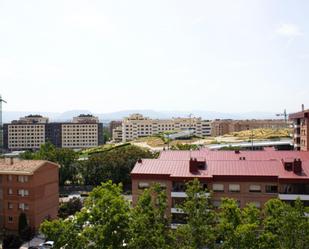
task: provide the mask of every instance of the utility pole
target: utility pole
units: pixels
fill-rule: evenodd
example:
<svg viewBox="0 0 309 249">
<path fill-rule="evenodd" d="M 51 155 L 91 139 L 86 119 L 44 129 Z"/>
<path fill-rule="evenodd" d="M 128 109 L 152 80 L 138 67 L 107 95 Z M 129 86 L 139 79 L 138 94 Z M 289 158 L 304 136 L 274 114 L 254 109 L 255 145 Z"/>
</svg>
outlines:
<svg viewBox="0 0 309 249">
<path fill-rule="evenodd" d="M 2 153 L 3 149 L 3 131 L 2 116 L 2 102 L 7 103 L 4 99 L 3 101 L 1 94 L 0 97 L 0 153 Z"/>
<path fill-rule="evenodd" d="M 278 117 L 283 116 L 285 121 L 286 127 L 287 129 L 288 127 L 287 128 L 288 124 L 288 121 L 287 123 L 288 119 L 288 115 L 286 110 L 285 108 L 283 113 L 277 113 L 276 116 Z"/>
<path fill-rule="evenodd" d="M 253 152 L 254 148 L 253 146 L 254 142 L 253 140 L 254 136 L 254 132 L 255 131 L 251 130 L 251 149 Z"/>
</svg>

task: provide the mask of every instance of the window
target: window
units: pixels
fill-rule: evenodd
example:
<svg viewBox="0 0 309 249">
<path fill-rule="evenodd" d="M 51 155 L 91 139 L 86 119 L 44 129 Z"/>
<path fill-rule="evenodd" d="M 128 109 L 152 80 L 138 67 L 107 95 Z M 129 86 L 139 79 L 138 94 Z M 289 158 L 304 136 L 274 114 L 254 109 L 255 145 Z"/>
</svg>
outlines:
<svg viewBox="0 0 309 249">
<path fill-rule="evenodd" d="M 28 196 L 29 195 L 29 191 L 28 190 L 20 189 L 19 188 L 18 193 L 19 195 L 24 196 Z"/>
<path fill-rule="evenodd" d="M 149 188 L 150 184 L 147 182 L 139 182 L 138 187 L 140 189 L 142 189 Z"/>
<path fill-rule="evenodd" d="M 8 205 L 8 209 L 13 209 L 13 203 L 10 203 L 9 201 Z"/>
<path fill-rule="evenodd" d="M 265 188 L 266 193 L 278 193 L 278 186 L 276 185 L 266 185 Z"/>
<path fill-rule="evenodd" d="M 238 184 L 229 184 L 229 192 L 240 192 L 240 185 Z"/>
<path fill-rule="evenodd" d="M 11 195 L 13 195 L 13 189 L 11 188 L 8 189 L 8 194 Z"/>
<path fill-rule="evenodd" d="M 259 185 L 250 185 L 249 190 L 249 192 L 261 192 L 261 186 Z"/>
<path fill-rule="evenodd" d="M 13 217 L 11 216 L 8 217 L 8 222 L 11 223 L 13 223 Z"/>
<path fill-rule="evenodd" d="M 29 205 L 24 203 L 20 203 L 19 205 L 19 209 L 24 210 L 28 210 L 29 209 Z"/>
<path fill-rule="evenodd" d="M 224 192 L 224 185 L 222 184 L 213 184 L 213 191 L 216 192 Z"/>
<path fill-rule="evenodd" d="M 18 176 L 18 181 L 24 183 L 24 182 L 28 182 L 28 176 Z"/>
<path fill-rule="evenodd" d="M 8 175 L 8 181 L 12 181 L 13 179 L 12 175 Z"/>
</svg>

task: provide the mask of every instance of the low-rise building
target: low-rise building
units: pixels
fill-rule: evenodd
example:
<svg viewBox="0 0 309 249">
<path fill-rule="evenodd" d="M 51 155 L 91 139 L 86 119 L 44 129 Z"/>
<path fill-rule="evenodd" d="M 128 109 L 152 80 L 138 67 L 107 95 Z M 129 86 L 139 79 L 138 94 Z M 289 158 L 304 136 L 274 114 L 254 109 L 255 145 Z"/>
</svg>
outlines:
<svg viewBox="0 0 309 249">
<path fill-rule="evenodd" d="M 29 225 L 37 230 L 42 222 L 46 219 L 53 219 L 57 218 L 58 212 L 59 196 L 58 177 L 59 165 L 48 161 L 20 160 L 16 161 L 12 158 L 7 158 L 0 161 L 0 228 L 2 229 L 16 231 L 18 230 L 18 225 L 19 217 L 22 212 L 26 214 Z"/>
<path fill-rule="evenodd" d="M 245 207 L 247 203 L 253 203 L 258 207 L 262 207 L 270 198 L 278 198 L 284 201 L 290 202 L 300 198 L 306 206 L 309 206 L 309 152 L 285 151 L 277 151 L 268 149 L 264 151 L 210 151 L 206 149 L 194 151 L 163 151 L 158 159 L 142 159 L 137 162 L 131 173 L 132 185 L 133 205 L 137 202 L 138 197 L 143 189 L 150 187 L 154 183 L 159 183 L 166 189 L 168 198 L 168 207 L 173 219 L 176 224 L 180 214 L 176 206 L 185 200 L 186 196 L 185 189 L 185 183 L 196 178 L 201 182 L 202 186 L 212 192 L 212 202 L 214 206 L 220 206 L 221 198 L 226 197 L 237 199 L 240 207 Z"/>
<path fill-rule="evenodd" d="M 200 118 L 191 117 L 193 118 L 183 118 L 161 119 L 151 119 L 140 114 L 132 114 L 132 115 L 124 119 L 122 123 L 122 138 L 123 142 L 124 142 L 136 139 L 140 137 L 152 136 L 153 135 L 168 131 L 172 131 L 193 130 L 194 135 L 202 137 L 211 135 L 211 125 L 209 120 L 203 120 Z"/>
<path fill-rule="evenodd" d="M 56 147 L 65 148 L 71 148 L 75 149 L 95 147 L 103 143 L 103 124 L 99 122 L 98 118 L 91 115 L 85 115 L 83 114 L 73 118 L 73 122 L 48 122 L 48 118 L 45 118 L 39 115 L 31 115 L 12 122 L 8 124 L 4 124 L 3 127 L 4 149 L 11 151 L 22 150 L 35 150 L 39 149 L 41 145 L 48 141 L 52 142 Z"/>
<path fill-rule="evenodd" d="M 266 129 L 275 129 L 288 128 L 290 124 L 291 123 L 288 123 L 284 120 L 271 119 L 261 120 L 242 120 L 222 119 L 212 120 L 211 126 L 212 136 L 216 137 L 217 136 L 221 136 L 234 132 L 238 132 L 246 130 L 259 129 L 259 128 Z"/>
</svg>

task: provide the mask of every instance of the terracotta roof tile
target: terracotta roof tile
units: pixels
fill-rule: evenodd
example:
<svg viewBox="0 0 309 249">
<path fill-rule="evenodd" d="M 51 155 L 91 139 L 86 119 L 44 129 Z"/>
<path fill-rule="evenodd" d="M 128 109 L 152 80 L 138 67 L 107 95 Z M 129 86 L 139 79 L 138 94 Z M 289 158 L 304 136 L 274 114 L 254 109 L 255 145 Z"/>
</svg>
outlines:
<svg viewBox="0 0 309 249">
<path fill-rule="evenodd" d="M 168 175 L 172 177 L 202 177 L 225 176 L 267 176 L 276 177 L 284 179 L 309 179 L 309 152 L 285 151 L 241 151 L 238 155 L 233 151 L 217 151 L 202 150 L 198 151 L 163 151 L 158 159 L 143 159 L 141 163 L 137 163 L 131 173 L 133 175 L 152 175 L 156 174 L 161 175 Z M 189 162 L 190 158 L 206 159 L 206 170 L 199 170 L 198 176 L 189 172 Z M 285 170 L 283 165 L 282 160 L 289 161 L 296 159 L 302 159 L 302 174 L 298 175 L 291 171 Z"/>
<path fill-rule="evenodd" d="M 46 164 L 47 162 L 52 164 L 56 165 L 58 165 L 44 160 L 23 160 L 17 161 L 12 164 L 9 163 L 4 160 L 1 160 L 0 163 L 0 174 L 32 174 L 38 169 L 42 166 Z"/>
</svg>

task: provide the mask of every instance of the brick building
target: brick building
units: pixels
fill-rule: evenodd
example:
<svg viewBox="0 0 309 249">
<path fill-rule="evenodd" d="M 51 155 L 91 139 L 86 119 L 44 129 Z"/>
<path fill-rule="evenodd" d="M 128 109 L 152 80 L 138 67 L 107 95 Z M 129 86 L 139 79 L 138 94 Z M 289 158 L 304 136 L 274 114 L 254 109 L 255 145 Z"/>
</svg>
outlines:
<svg viewBox="0 0 309 249">
<path fill-rule="evenodd" d="M 294 201 L 299 198 L 303 201 L 306 206 L 309 206 L 309 152 L 285 151 L 266 150 L 262 151 L 211 151 L 205 149 L 196 151 L 163 151 L 158 159 L 143 159 L 137 162 L 131 173 L 132 185 L 133 203 L 136 203 L 138 196 L 143 188 L 147 188 L 156 182 L 161 184 L 167 191 L 169 208 L 174 224 L 180 218 L 179 210 L 176 209 L 176 205 L 182 202 L 186 198 L 185 189 L 185 182 L 198 178 L 204 187 L 213 192 L 212 201 L 214 206 L 219 206 L 222 197 L 229 197 L 237 200 L 240 207 L 244 207 L 247 203 L 252 202 L 258 207 L 262 207 L 266 201 L 272 198 L 278 198 L 287 202 Z"/>
<path fill-rule="evenodd" d="M 217 120 L 213 120 L 211 124 L 211 135 L 217 137 L 215 136 L 220 136 L 234 132 L 238 132 L 246 130 L 259 129 L 259 128 L 266 129 L 275 129 L 288 128 L 290 124 L 285 122 L 285 120 L 271 120 L 273 119 L 257 120 L 254 119 L 250 120 L 241 120 L 223 119 L 219 119 Z"/>
<path fill-rule="evenodd" d="M 294 113 L 289 115 L 289 119 L 293 121 L 294 133 L 294 146 L 295 150 L 308 151 L 309 149 L 309 109 L 305 110 L 304 111 L 304 107 L 303 107 L 301 112 Z"/>
<path fill-rule="evenodd" d="M 38 229 L 43 220 L 48 218 L 53 219 L 57 217 L 59 200 L 58 175 L 59 165 L 46 161 L 21 160 L 15 161 L 11 158 L 7 158 L 0 161 L 0 229 L 16 231 L 18 227 L 19 214 L 23 212 L 27 215 L 28 223 L 33 228 Z"/>
</svg>

